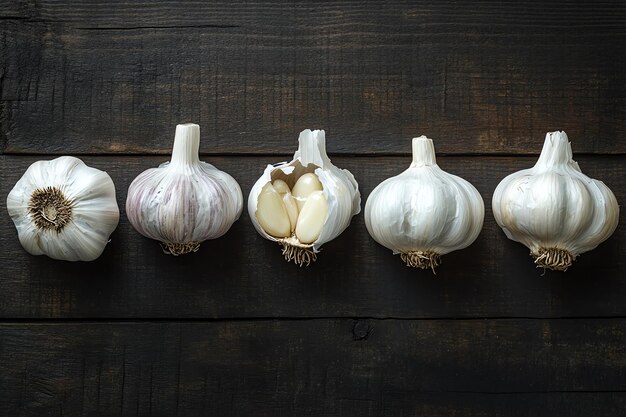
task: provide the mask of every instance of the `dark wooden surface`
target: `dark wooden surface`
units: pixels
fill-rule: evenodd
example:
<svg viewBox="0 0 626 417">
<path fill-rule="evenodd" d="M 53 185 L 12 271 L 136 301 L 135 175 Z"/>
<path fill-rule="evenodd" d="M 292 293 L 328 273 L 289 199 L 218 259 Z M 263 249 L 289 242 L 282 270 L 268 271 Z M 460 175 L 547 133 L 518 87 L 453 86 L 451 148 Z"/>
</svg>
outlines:
<svg viewBox="0 0 626 417">
<path fill-rule="evenodd" d="M 547 130 L 566 129 L 583 172 L 608 184 L 623 205 L 626 200 L 626 10 L 624 2 L 451 2 L 187 2 L 7 1 L 0 1 L 0 295 L 0 415 L 173 416 L 213 415 L 296 416 L 618 416 L 626 409 L 626 229 L 624 213 L 615 235 L 593 252 L 582 255 L 569 272 L 540 274 L 523 246 L 508 240 L 496 225 L 490 210 L 492 192 L 502 176 L 533 164 Z M 157 243 L 139 236 L 128 224 L 123 208 L 128 185 L 138 173 L 167 159 L 176 123 L 188 121 L 200 122 L 203 158 L 234 175 L 246 195 L 266 164 L 288 159 L 303 128 L 324 128 L 333 162 L 354 172 L 365 200 L 376 184 L 409 166 L 410 137 L 425 133 L 434 139 L 442 168 L 469 180 L 480 190 L 486 205 L 485 227 L 472 247 L 445 256 L 437 276 L 408 268 L 368 236 L 360 214 L 345 233 L 325 246 L 316 265 L 304 270 L 283 262 L 278 246 L 258 236 L 245 212 L 224 238 L 203 244 L 198 253 L 178 258 L 163 255 Z M 102 257 L 93 263 L 66 263 L 25 254 L 4 206 L 6 195 L 30 163 L 64 154 L 79 155 L 89 165 L 108 171 L 115 182 L 122 219 Z"/>
</svg>

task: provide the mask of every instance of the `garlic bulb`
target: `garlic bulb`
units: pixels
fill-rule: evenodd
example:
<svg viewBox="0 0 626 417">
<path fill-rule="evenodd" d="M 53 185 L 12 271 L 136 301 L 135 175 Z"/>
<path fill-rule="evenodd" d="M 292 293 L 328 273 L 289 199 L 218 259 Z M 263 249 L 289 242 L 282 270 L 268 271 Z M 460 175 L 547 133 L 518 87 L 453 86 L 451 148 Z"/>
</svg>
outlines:
<svg viewBox="0 0 626 417">
<path fill-rule="evenodd" d="M 341 234 L 348 226 L 352 217 L 360 212 L 360 195 L 357 182 L 349 171 L 335 167 L 327 156 L 325 146 L 325 132 L 321 130 L 312 131 L 307 129 L 301 132 L 299 138 L 299 148 L 295 153 L 292 161 L 267 166 L 263 174 L 252 188 L 248 201 L 248 209 L 250 217 L 257 231 L 264 237 L 282 245 L 284 258 L 301 266 L 314 262 L 321 246 Z"/>
<path fill-rule="evenodd" d="M 572 150 L 566 132 L 557 132 L 547 133 L 543 148 L 537 162 L 533 168 L 522 170 L 509 175 L 500 182 L 494 193 L 492 201 L 494 217 L 509 239 L 522 243 L 529 248 L 537 266 L 554 270 L 565 271 L 579 254 L 592 250 L 611 235 L 618 225 L 619 209 L 615 196 L 609 188 L 600 181 L 594 180 L 583 174 L 578 165 L 572 158 Z"/>
<path fill-rule="evenodd" d="M 225 234 L 240 216 L 243 206 L 243 197 L 239 185 L 230 175 L 199 159 L 199 139 L 200 133 L 198 124 L 189 123 L 177 125 L 171 161 L 163 163 L 157 168 L 148 169 L 135 178 L 129 187 L 126 205 L 126 212 L 130 222 L 139 233 L 160 242 L 165 253 L 175 255 L 179 255 L 197 251 L 203 241 L 217 238 Z"/>
<path fill-rule="evenodd" d="M 392 250 L 394 254 L 400 253 L 401 258 L 408 266 L 434 270 L 440 263 L 440 256 L 468 246 L 477 238 L 483 225 L 484 215 L 484 204 L 478 191 L 466 180 L 441 170 L 436 163 L 434 148 L 432 140 L 422 136 L 412 140 L 413 160 L 409 168 L 400 174 L 384 181 L 375 188 L 367 199 L 365 210 L 365 224 L 370 235 L 380 244 Z"/>
<path fill-rule="evenodd" d="M 86 166 L 80 159 L 69 156 L 63 156 L 50 161 L 37 161 L 30 166 L 8 195 L 7 200 L 7 209 L 17 229 L 20 242 L 26 251 L 33 255 L 46 255 L 54 259 L 73 261 L 92 261 L 100 256 L 109 240 L 110 235 L 118 225 L 119 211 L 116 200 L 114 183 L 106 172 Z"/>
</svg>

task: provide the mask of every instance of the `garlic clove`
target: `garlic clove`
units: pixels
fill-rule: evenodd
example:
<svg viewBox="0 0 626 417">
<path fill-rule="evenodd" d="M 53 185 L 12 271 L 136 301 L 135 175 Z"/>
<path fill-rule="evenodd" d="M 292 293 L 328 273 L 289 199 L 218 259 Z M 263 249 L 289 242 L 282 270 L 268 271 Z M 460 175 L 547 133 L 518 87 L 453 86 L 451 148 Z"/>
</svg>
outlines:
<svg viewBox="0 0 626 417">
<path fill-rule="evenodd" d="M 306 173 L 299 178 L 295 184 L 293 188 L 292 194 L 295 198 L 297 202 L 299 210 L 302 210 L 307 198 L 312 192 L 317 191 L 321 191 L 323 188 L 321 183 L 316 175 L 312 173 Z"/>
<path fill-rule="evenodd" d="M 275 190 L 280 194 L 291 193 L 291 191 L 288 185 L 285 181 L 279 179 L 275 180 L 274 180 L 272 184 Z"/>
<path fill-rule="evenodd" d="M 259 196 L 256 213 L 256 217 L 263 229 L 272 236 L 277 237 L 288 237 L 291 233 L 290 217 L 281 196 L 275 189 L 272 184 L 268 183 L 263 188 Z"/>
<path fill-rule="evenodd" d="M 307 197 L 306 201 L 302 208 L 298 217 L 298 221 L 295 231 L 296 236 L 301 243 L 308 244 L 315 242 L 319 237 L 327 215 L 327 208 L 326 199 L 322 191 L 312 191 Z"/>
<path fill-rule="evenodd" d="M 283 197 L 283 203 L 286 209 L 289 218 L 290 224 L 290 229 L 293 234 L 296 227 L 297 222 L 299 215 L 299 211 L 296 200 L 291 194 L 292 193 L 286 192 L 288 193 L 283 194 L 282 199 Z"/>
</svg>

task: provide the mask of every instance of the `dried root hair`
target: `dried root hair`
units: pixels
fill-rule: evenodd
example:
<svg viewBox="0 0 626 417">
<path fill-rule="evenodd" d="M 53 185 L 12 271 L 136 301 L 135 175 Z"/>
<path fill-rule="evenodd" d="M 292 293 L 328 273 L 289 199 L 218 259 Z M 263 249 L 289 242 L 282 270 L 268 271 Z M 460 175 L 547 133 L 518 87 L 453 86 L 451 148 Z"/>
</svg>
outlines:
<svg viewBox="0 0 626 417">
<path fill-rule="evenodd" d="M 567 250 L 556 248 L 546 248 L 540 247 L 537 253 L 531 253 L 531 256 L 536 260 L 534 261 L 538 268 L 540 267 L 545 269 L 549 269 L 557 271 L 566 271 L 572 264 L 575 257 Z"/>
<path fill-rule="evenodd" d="M 437 253 L 430 251 L 414 251 L 410 252 L 402 253 L 400 255 L 401 259 L 405 262 L 407 266 L 412 267 L 423 269 L 431 269 L 434 274 L 436 275 L 435 268 L 441 264 L 441 257 Z"/>
<path fill-rule="evenodd" d="M 50 230 L 59 233 L 72 219 L 72 211 L 74 203 L 65 197 L 62 191 L 55 187 L 50 186 L 45 188 L 36 189 L 31 195 L 28 206 L 29 213 L 37 229 L 41 231 Z"/>
<path fill-rule="evenodd" d="M 300 243 L 296 237 L 294 236 L 287 238 L 279 239 L 278 243 L 283 246 L 282 253 L 287 263 L 292 261 L 300 267 L 307 266 L 316 261 L 317 255 L 313 249 L 313 245 Z"/>
<path fill-rule="evenodd" d="M 171 243 L 161 242 L 162 249 L 165 254 L 169 254 L 175 256 L 183 255 L 191 252 L 195 252 L 199 249 L 201 242 L 199 241 L 190 241 L 192 242 L 180 243 Z"/>
</svg>

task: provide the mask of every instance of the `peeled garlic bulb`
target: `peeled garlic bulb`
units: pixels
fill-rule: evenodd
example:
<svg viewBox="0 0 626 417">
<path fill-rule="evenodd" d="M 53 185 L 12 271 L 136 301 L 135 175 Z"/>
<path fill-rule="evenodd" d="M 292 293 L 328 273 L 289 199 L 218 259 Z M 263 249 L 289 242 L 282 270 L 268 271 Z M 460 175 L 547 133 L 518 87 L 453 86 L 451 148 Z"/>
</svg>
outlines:
<svg viewBox="0 0 626 417">
<path fill-rule="evenodd" d="M 179 255 L 197 251 L 201 242 L 219 237 L 226 233 L 241 214 L 243 206 L 243 196 L 238 183 L 228 174 L 205 162 L 200 161 L 198 156 L 200 131 L 197 124 L 188 123 L 177 125 L 171 161 L 162 164 L 157 168 L 148 169 L 135 178 L 129 187 L 126 208 L 129 221 L 141 235 L 160 241 L 165 253 Z"/>
<path fill-rule="evenodd" d="M 299 148 L 295 153 L 292 161 L 267 166 L 263 174 L 252 188 L 248 201 L 248 209 L 250 217 L 257 231 L 265 238 L 277 242 L 283 246 L 283 254 L 287 261 L 293 261 L 299 265 L 307 265 L 316 260 L 316 255 L 323 244 L 335 238 L 347 228 L 352 217 L 360 212 L 360 195 L 356 181 L 349 171 L 335 167 L 327 156 L 325 146 L 325 132 L 321 130 L 307 130 L 302 131 L 299 138 Z M 279 200 L 271 191 L 281 196 L 282 207 L 278 204 Z M 290 229 L 287 234 L 287 223 Z"/>
<path fill-rule="evenodd" d="M 8 195 L 7 200 L 7 209 L 17 229 L 20 242 L 26 251 L 34 255 L 46 255 L 54 259 L 73 261 L 92 261 L 100 256 L 109 240 L 110 235 L 118 225 L 119 211 L 116 200 L 114 184 L 107 173 L 87 166 L 79 158 L 64 156 L 50 161 L 37 161 L 30 166 Z"/>
<path fill-rule="evenodd" d="M 401 258 L 408 266 L 434 270 L 440 263 L 440 256 L 468 246 L 476 239 L 482 228 L 484 217 L 484 204 L 478 191 L 466 180 L 441 170 L 436 163 L 434 148 L 432 140 L 423 136 L 412 139 L 413 161 L 409 168 L 400 174 L 384 181 L 375 188 L 368 198 L 365 208 L 365 224 L 370 235 L 380 244 L 392 250 L 394 254 L 400 254 Z"/>
<path fill-rule="evenodd" d="M 579 254 L 592 250 L 609 237 L 617 227 L 619 215 L 619 208 L 615 197 L 609 188 L 600 181 L 592 179 L 583 174 L 578 165 L 573 159 L 571 145 L 565 132 L 548 132 L 539 159 L 533 168 L 522 170 L 509 175 L 500 182 L 494 193 L 492 201 L 494 217 L 509 239 L 522 243 L 529 248 L 537 266 L 554 270 L 565 271 Z"/>
</svg>

